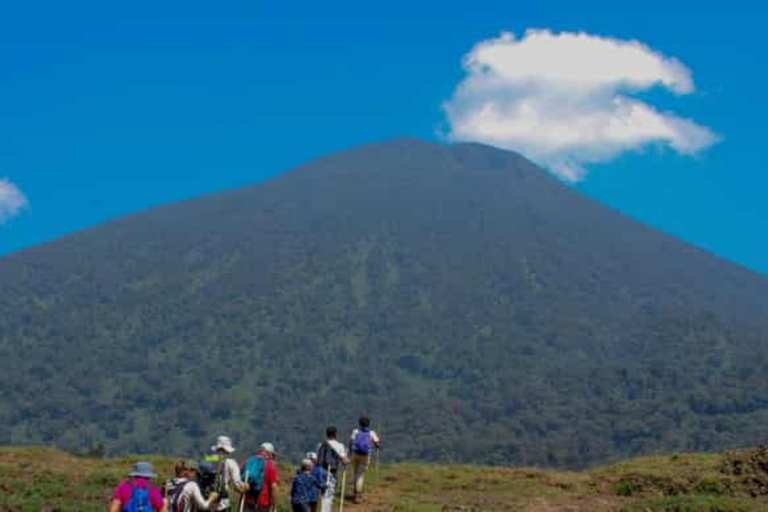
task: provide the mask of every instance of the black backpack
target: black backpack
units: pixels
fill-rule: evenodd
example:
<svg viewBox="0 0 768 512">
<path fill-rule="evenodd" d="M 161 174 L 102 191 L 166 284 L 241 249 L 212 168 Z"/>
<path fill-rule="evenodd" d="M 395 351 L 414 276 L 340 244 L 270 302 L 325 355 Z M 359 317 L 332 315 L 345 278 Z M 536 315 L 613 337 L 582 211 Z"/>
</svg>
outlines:
<svg viewBox="0 0 768 512">
<path fill-rule="evenodd" d="M 323 442 L 318 450 L 317 456 L 318 460 L 318 465 L 330 471 L 335 472 L 341 462 L 341 459 L 338 453 L 333 448 L 328 441 Z"/>
<path fill-rule="evenodd" d="M 207 499 L 213 491 L 219 493 L 219 499 L 227 498 L 228 495 L 224 480 L 224 470 L 225 458 L 215 460 L 210 456 L 200 462 L 199 467 L 199 474 L 198 483 L 203 497 Z"/>
</svg>

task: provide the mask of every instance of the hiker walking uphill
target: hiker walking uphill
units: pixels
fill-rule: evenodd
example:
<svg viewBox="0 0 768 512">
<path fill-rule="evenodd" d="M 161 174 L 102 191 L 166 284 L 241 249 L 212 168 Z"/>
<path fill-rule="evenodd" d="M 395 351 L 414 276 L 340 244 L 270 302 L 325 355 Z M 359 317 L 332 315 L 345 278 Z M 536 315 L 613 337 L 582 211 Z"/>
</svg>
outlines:
<svg viewBox="0 0 768 512">
<path fill-rule="evenodd" d="M 247 492 L 248 486 L 242 479 L 239 465 L 236 460 L 230 457 L 235 451 L 231 438 L 224 436 L 219 436 L 215 445 L 211 446 L 211 453 L 205 457 L 204 462 L 200 467 L 200 486 L 204 497 L 215 491 L 219 496 L 219 501 L 214 511 L 228 511 L 232 509 L 232 500 L 230 494 L 234 491 L 240 493 Z"/>
<path fill-rule="evenodd" d="M 119 484 L 115 492 L 108 512 L 132 512 L 140 510 L 144 512 L 166 512 L 166 506 L 160 489 L 154 485 L 152 480 L 158 476 L 153 470 L 152 464 L 148 462 L 137 462 L 129 476 L 128 480 Z"/>
<path fill-rule="evenodd" d="M 305 457 L 313 463 L 312 475 L 320 492 L 326 492 L 327 480 L 327 472 L 323 467 L 318 464 L 318 460 L 317 453 L 313 452 L 308 452 Z M 315 493 L 309 502 L 310 512 L 317 512 L 319 497 L 319 493 Z"/>
<path fill-rule="evenodd" d="M 311 512 L 313 502 L 316 508 L 319 496 L 319 489 L 325 486 L 317 480 L 313 473 L 314 465 L 313 461 L 306 457 L 302 462 L 300 467 L 293 481 L 290 494 L 291 498 L 291 504 L 293 512 Z"/>
<path fill-rule="evenodd" d="M 277 466 L 274 460 L 276 456 L 276 451 L 272 443 L 265 442 L 260 446 L 259 450 L 242 464 L 241 470 L 246 477 L 249 489 L 244 498 L 242 512 L 273 512 L 277 510 L 277 497 L 279 478 Z"/>
<path fill-rule="evenodd" d="M 188 470 L 186 461 L 180 460 L 174 466 L 174 477 L 166 481 L 163 488 L 163 496 L 168 504 L 170 503 L 178 487 L 187 480 L 187 472 Z"/>
<path fill-rule="evenodd" d="M 352 459 L 352 463 L 354 475 L 354 494 L 353 503 L 360 503 L 362 497 L 365 474 L 369 466 L 373 451 L 380 449 L 380 439 L 376 432 L 370 429 L 370 420 L 366 415 L 362 415 L 359 419 L 357 428 L 353 430 L 349 441 L 350 451 L 353 455 Z"/>
<path fill-rule="evenodd" d="M 329 426 L 326 430 L 326 439 L 317 450 L 318 464 L 327 471 L 326 489 L 322 499 L 322 503 L 321 508 L 322 512 L 331 512 L 334 498 L 337 480 L 337 472 L 349 463 L 346 449 L 343 444 L 338 441 L 337 429 L 333 426 Z"/>
<path fill-rule="evenodd" d="M 210 511 L 217 510 L 219 494 L 213 491 L 207 498 L 204 497 L 198 482 L 200 474 L 199 464 L 195 461 L 188 461 L 184 463 L 183 477 L 177 482 L 173 494 L 169 497 L 168 508 L 168 512 L 187 512 Z"/>
</svg>

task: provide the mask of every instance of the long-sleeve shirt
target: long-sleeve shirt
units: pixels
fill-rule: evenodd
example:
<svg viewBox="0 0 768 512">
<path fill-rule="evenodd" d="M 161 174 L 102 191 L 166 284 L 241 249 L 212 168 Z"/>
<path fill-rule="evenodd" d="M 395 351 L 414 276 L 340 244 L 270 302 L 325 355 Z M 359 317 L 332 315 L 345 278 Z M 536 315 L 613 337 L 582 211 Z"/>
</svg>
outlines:
<svg viewBox="0 0 768 512">
<path fill-rule="evenodd" d="M 223 475 L 223 480 L 225 488 L 229 489 L 233 489 L 238 492 L 241 492 L 243 487 L 243 482 L 239 465 L 234 459 L 228 458 L 224 460 Z M 227 496 L 222 498 L 218 504 L 214 509 L 215 511 L 227 510 L 230 506 L 230 497 Z"/>
<path fill-rule="evenodd" d="M 169 508 L 169 512 L 191 512 L 217 510 L 217 505 L 213 504 L 209 507 L 208 503 L 202 495 L 199 485 L 194 481 L 188 480 L 179 484 L 183 486 L 176 504 L 176 510 Z"/>
<path fill-rule="evenodd" d="M 311 472 L 307 472 L 299 471 L 293 481 L 291 489 L 291 503 L 296 504 L 301 504 L 316 503 L 318 500 L 318 490 L 319 486 L 317 481 Z"/>
</svg>

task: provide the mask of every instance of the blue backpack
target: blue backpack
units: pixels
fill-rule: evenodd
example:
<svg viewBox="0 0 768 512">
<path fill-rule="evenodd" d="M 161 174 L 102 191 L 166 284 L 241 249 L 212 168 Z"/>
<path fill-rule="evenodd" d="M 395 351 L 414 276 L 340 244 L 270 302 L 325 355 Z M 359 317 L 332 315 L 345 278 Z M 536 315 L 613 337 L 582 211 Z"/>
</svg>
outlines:
<svg viewBox="0 0 768 512">
<path fill-rule="evenodd" d="M 249 490 L 247 494 L 258 497 L 262 491 L 266 468 L 266 458 L 254 455 L 247 460 L 244 467 L 244 474 L 247 473 L 247 482 L 249 485 Z"/>
<path fill-rule="evenodd" d="M 123 507 L 123 512 L 156 512 L 151 503 L 149 495 L 150 487 L 140 488 L 133 484 L 132 485 L 132 489 L 131 498 L 128 504 Z"/>
<path fill-rule="evenodd" d="M 353 445 L 353 451 L 357 454 L 366 455 L 370 453 L 373 448 L 373 443 L 371 433 L 368 429 L 359 431 L 355 437 Z"/>
</svg>

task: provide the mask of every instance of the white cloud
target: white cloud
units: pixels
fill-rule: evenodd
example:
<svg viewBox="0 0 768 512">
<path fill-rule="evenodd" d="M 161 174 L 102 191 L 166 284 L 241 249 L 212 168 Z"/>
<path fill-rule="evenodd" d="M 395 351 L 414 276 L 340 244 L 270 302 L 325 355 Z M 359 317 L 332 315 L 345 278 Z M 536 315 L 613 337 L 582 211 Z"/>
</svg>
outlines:
<svg viewBox="0 0 768 512">
<path fill-rule="evenodd" d="M 553 33 L 547 30 L 528 30 L 521 40 L 509 33 L 478 43 L 463 60 L 467 76 L 457 87 L 451 99 L 443 105 L 450 125 L 449 139 L 457 141 L 477 141 L 520 152 L 568 180 L 578 180 L 586 174 L 585 165 L 610 160 L 628 150 L 636 150 L 650 144 L 664 144 L 683 154 L 694 154 L 715 143 L 718 137 L 709 129 L 672 113 L 662 112 L 631 95 L 657 86 L 679 95 L 694 93 L 695 88 L 690 71 L 679 61 L 656 52 L 640 42 L 605 38 L 584 33 Z"/>
<path fill-rule="evenodd" d="M 23 208 L 28 205 L 28 201 L 25 195 L 13 183 L 6 179 L 0 179 L 0 226 L 20 213 Z"/>
</svg>

